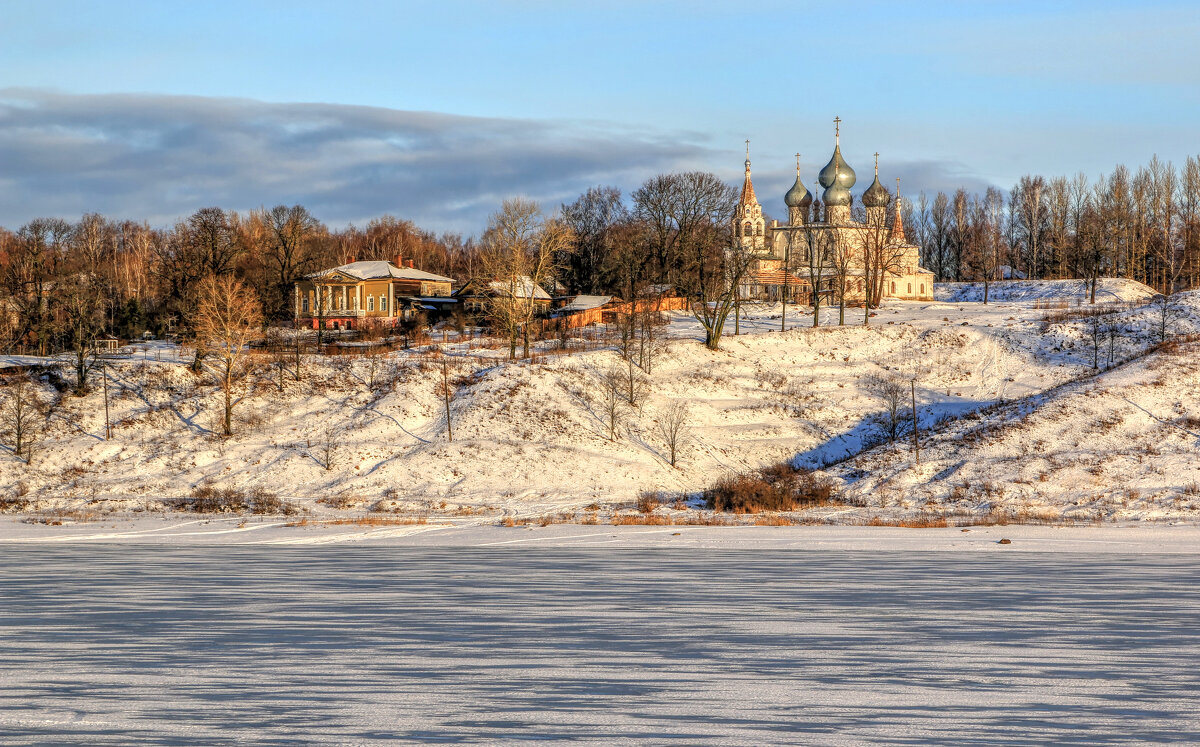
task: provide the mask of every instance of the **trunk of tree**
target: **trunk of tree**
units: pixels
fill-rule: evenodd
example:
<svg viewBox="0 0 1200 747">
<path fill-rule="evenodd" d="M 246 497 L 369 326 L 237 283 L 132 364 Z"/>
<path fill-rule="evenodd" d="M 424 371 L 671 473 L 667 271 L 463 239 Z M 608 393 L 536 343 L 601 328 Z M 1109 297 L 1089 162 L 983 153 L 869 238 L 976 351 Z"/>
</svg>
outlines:
<svg viewBox="0 0 1200 747">
<path fill-rule="evenodd" d="M 232 435 L 231 421 L 232 403 L 232 363 L 227 363 L 224 378 L 224 400 L 225 404 L 224 409 L 224 434 L 227 438 Z"/>
</svg>

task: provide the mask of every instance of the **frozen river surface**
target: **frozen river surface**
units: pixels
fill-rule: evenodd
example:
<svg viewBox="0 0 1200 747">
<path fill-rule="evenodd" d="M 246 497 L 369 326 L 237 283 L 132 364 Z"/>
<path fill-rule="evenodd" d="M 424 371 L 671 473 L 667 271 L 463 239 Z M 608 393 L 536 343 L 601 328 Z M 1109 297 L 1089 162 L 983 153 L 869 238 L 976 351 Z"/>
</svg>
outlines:
<svg viewBox="0 0 1200 747">
<path fill-rule="evenodd" d="M 7 744 L 371 743 L 381 741 L 504 744 L 551 740 L 591 744 L 1066 743 L 1200 741 L 1200 562 L 1196 556 L 799 551 L 493 549 L 84 546 L 48 547 L 0 547 L 0 742 Z"/>
</svg>

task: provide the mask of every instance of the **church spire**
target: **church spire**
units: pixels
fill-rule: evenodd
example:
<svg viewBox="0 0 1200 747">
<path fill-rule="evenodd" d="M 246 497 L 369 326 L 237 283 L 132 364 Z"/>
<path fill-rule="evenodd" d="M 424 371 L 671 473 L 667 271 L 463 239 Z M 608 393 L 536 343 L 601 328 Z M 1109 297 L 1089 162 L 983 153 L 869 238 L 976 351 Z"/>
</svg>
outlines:
<svg viewBox="0 0 1200 747">
<path fill-rule="evenodd" d="M 746 140 L 746 153 L 744 181 L 739 204 L 758 205 L 751 178 L 751 163 L 749 153 L 749 139 Z"/>
<path fill-rule="evenodd" d="M 756 197 L 751 178 L 751 164 L 749 154 L 749 141 L 747 138 L 744 182 L 739 200 L 733 216 L 732 227 L 735 244 L 750 249 L 761 249 L 765 247 L 765 222 L 761 206 Z"/>
<path fill-rule="evenodd" d="M 890 239 L 894 242 L 901 243 L 907 243 L 902 218 L 901 207 L 902 205 L 900 193 L 900 178 L 896 177 L 896 184 L 895 209 L 895 215 L 893 224 L 890 235 Z"/>
</svg>

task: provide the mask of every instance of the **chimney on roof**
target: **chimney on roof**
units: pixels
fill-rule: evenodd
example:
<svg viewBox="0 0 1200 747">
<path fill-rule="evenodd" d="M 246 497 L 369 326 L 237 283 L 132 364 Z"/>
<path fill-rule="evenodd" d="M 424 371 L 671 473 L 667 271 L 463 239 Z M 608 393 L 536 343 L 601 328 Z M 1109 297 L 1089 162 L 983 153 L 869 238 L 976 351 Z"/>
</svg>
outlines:
<svg viewBox="0 0 1200 747">
<path fill-rule="evenodd" d="M 348 259 L 348 263 L 353 263 L 357 260 L 356 259 L 352 254 Z"/>
<path fill-rule="evenodd" d="M 411 259 L 407 261 L 407 267 L 410 269 L 414 269 L 414 261 Z"/>
<path fill-rule="evenodd" d="M 400 254 L 395 255 L 393 264 L 399 268 L 403 267 L 402 255 Z"/>
</svg>

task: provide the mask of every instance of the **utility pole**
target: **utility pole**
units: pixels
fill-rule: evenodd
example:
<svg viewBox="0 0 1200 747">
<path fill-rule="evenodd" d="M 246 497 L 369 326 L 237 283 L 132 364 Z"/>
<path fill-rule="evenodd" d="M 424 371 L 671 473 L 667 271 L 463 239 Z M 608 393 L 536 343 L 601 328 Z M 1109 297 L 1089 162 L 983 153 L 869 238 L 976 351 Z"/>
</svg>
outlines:
<svg viewBox="0 0 1200 747">
<path fill-rule="evenodd" d="M 447 421 L 447 430 L 448 442 L 453 442 L 451 419 L 451 392 L 448 374 L 448 360 L 444 351 L 441 351 L 443 380 L 443 391 L 446 417 Z"/>
<path fill-rule="evenodd" d="M 111 440 L 111 425 L 109 407 L 109 401 L 107 379 L 107 363 L 102 363 L 101 367 L 102 369 L 103 389 L 105 409 L 105 440 Z"/>
</svg>

